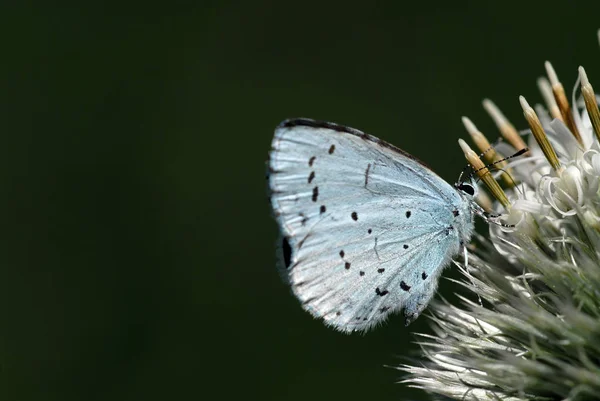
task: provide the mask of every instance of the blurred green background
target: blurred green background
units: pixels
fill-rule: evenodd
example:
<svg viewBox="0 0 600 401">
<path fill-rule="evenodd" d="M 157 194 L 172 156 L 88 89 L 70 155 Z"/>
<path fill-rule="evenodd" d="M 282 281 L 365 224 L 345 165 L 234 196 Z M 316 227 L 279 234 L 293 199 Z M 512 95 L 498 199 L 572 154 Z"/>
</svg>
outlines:
<svg viewBox="0 0 600 401">
<path fill-rule="evenodd" d="M 540 101 L 535 82 L 547 58 L 552 61 L 569 91 L 575 80 L 577 65 L 584 64 L 593 83 L 600 87 L 600 48 L 597 43 L 598 13 L 589 3 L 547 2 L 449 2 L 414 4 L 393 1 L 369 3 L 309 1 L 200 2 L 184 1 L 133 3 L 84 2 L 69 4 L 24 1 L 1 5 L 0 142 L 0 398 L 4 400 L 160 400 L 183 399 L 246 400 L 387 400 L 426 399 L 423 393 L 395 383 L 402 375 L 384 365 L 396 365 L 417 354 L 412 333 L 429 331 L 425 317 L 405 329 L 400 317 L 367 335 L 344 335 L 327 328 L 303 311 L 276 274 L 274 246 L 278 231 L 270 216 L 264 179 L 265 163 L 275 125 L 284 118 L 304 116 L 347 124 L 386 139 L 421 158 L 446 179 L 453 182 L 465 164 L 455 140 L 466 136 L 459 117 L 466 114 L 493 139 L 497 134 L 480 105 L 482 97 L 492 98 L 519 127 L 525 127 L 516 97 L 522 94 L 532 103 Z M 441 293 L 451 295 L 453 287 L 444 282 Z"/>
</svg>

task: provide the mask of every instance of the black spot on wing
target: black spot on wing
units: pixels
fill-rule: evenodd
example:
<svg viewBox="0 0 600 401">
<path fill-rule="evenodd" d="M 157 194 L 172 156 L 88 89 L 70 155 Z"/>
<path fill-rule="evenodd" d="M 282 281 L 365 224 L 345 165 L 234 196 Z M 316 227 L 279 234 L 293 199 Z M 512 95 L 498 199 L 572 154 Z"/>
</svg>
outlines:
<svg viewBox="0 0 600 401">
<path fill-rule="evenodd" d="M 377 295 L 381 296 L 382 297 L 388 294 L 389 292 L 390 291 L 386 290 L 381 291 L 378 286 L 375 291 Z"/>
<path fill-rule="evenodd" d="M 377 270 L 378 273 L 382 273 L 386 270 L 383 268 L 381 268 Z"/>
<path fill-rule="evenodd" d="M 371 167 L 371 164 L 369 163 L 366 169 L 365 173 L 365 177 L 364 186 L 367 187 L 368 183 L 369 176 L 369 172 Z"/>
<path fill-rule="evenodd" d="M 355 222 L 356 220 L 357 222 L 358 218 L 357 212 L 352 212 L 351 217 Z"/>
<path fill-rule="evenodd" d="M 339 254 L 341 258 L 344 258 L 345 252 L 342 250 L 340 250 Z"/>
<path fill-rule="evenodd" d="M 328 152 L 329 154 L 333 154 L 335 149 L 335 145 L 332 144 L 329 149 Z"/>
<path fill-rule="evenodd" d="M 421 278 L 423 279 L 421 280 L 426 280 L 428 276 L 425 272 L 422 272 Z"/>
<path fill-rule="evenodd" d="M 369 235 L 370 234 L 372 233 L 372 229 L 369 228 L 367 231 Z"/>
<path fill-rule="evenodd" d="M 408 292 L 411 288 L 412 287 L 408 285 L 403 281 L 401 281 L 400 285 L 401 289 Z"/>
<path fill-rule="evenodd" d="M 404 244 L 403 247 L 404 249 L 408 249 L 410 247 L 406 244 Z"/>
<path fill-rule="evenodd" d="M 318 186 L 316 186 L 313 188 L 312 195 L 312 201 L 315 202 L 318 200 L 319 191 Z"/>
<path fill-rule="evenodd" d="M 321 205 L 320 208 L 320 214 L 322 214 L 326 212 L 326 207 L 325 205 Z"/>
<path fill-rule="evenodd" d="M 345 269 L 348 270 L 350 269 L 351 265 L 351 263 L 349 262 L 345 262 Z"/>
<path fill-rule="evenodd" d="M 411 216 L 411 211 L 406 211 L 405 216 L 406 214 L 406 218 L 410 218 Z"/>
<path fill-rule="evenodd" d="M 360 271 L 359 274 L 361 277 L 365 275 L 365 272 L 364 271 Z"/>
<path fill-rule="evenodd" d="M 312 167 L 314 162 L 316 158 L 316 156 L 312 156 L 309 160 L 308 164 L 310 168 L 311 167 Z"/>
<path fill-rule="evenodd" d="M 288 239 L 284 237 L 282 241 L 282 246 L 283 254 L 284 264 L 286 268 L 289 268 L 291 264 L 292 250 L 290 245 Z"/>
<path fill-rule="evenodd" d="M 458 210 L 454 210 L 453 213 L 454 217 L 458 217 L 460 213 L 459 212 Z"/>
<path fill-rule="evenodd" d="M 305 226 L 306 222 L 309 220 L 307 216 L 303 213 L 299 213 L 299 215 L 302 219 L 301 220 L 301 225 L 304 226 Z"/>
<path fill-rule="evenodd" d="M 308 178 L 308 183 L 310 184 L 313 180 L 315 177 L 315 172 L 313 171 L 312 170 Z"/>
</svg>

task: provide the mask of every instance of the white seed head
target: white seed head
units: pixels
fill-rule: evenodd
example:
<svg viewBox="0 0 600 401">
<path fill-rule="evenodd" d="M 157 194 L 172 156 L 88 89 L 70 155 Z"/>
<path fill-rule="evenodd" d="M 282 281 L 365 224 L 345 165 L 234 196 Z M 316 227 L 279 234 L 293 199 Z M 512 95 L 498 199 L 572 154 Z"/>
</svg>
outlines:
<svg viewBox="0 0 600 401">
<path fill-rule="evenodd" d="M 544 137 L 531 142 L 530 153 L 507 161 L 518 184 L 505 191 L 511 207 L 503 208 L 497 200 L 491 207 L 495 211 L 505 211 L 500 220 L 503 224 L 489 224 L 489 238 L 477 236 L 476 243 L 468 247 L 468 266 L 462 260 L 455 262 L 464 276 L 462 286 L 482 299 L 483 303 L 474 302 L 465 297 L 456 305 L 446 301 L 435 301 L 430 308 L 434 335 L 427 335 L 421 345 L 426 361 L 417 366 L 403 365 L 398 368 L 409 374 L 404 383 L 457 400 L 600 400 L 600 263 L 600 142 L 594 133 L 589 113 L 591 100 L 586 98 L 587 111 L 582 104 L 562 105 L 560 111 L 550 109 L 557 106 L 554 97 L 562 86 L 551 64 L 547 61 L 545 65 L 549 80 L 539 79 L 538 84 L 554 120 L 550 119 L 541 106 L 535 109 L 547 115 L 540 119 L 523 96 L 518 98 L 533 135 Z M 486 98 L 483 105 L 499 127 L 510 124 L 494 104 Z M 459 145 L 467 158 L 477 156 L 465 141 L 459 139 Z M 582 86 L 591 88 L 585 69 L 578 67 Z M 480 132 L 468 118 L 463 117 L 463 123 L 470 134 Z M 566 111 L 575 115 L 561 120 L 557 115 Z"/>
</svg>

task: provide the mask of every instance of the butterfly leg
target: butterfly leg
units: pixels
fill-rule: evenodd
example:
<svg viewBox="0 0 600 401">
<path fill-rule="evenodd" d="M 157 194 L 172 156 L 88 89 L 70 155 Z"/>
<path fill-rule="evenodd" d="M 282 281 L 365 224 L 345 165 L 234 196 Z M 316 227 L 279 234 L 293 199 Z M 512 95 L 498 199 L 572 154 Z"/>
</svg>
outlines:
<svg viewBox="0 0 600 401">
<path fill-rule="evenodd" d="M 500 214 L 493 214 L 486 211 L 480 206 L 473 202 L 471 205 L 473 212 L 480 217 L 489 224 L 494 224 L 502 227 L 509 228 L 514 228 L 514 225 L 504 223 L 499 220 L 502 215 Z"/>
<path fill-rule="evenodd" d="M 463 244 L 463 250 L 465 265 L 464 263 L 465 271 L 471 282 L 474 287 L 476 287 L 473 276 L 472 277 L 469 271 L 468 257 L 468 253 L 467 246 Z M 480 306 L 483 307 L 482 299 L 481 298 L 479 294 L 480 293 L 476 293 L 478 300 Z"/>
</svg>

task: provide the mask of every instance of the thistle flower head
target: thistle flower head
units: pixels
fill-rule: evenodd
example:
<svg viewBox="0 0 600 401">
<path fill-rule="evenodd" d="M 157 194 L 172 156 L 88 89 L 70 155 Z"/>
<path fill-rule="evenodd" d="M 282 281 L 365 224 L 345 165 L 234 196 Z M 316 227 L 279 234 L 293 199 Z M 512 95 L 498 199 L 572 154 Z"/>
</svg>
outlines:
<svg viewBox="0 0 600 401">
<path fill-rule="evenodd" d="M 480 298 L 480 303 L 460 296 L 460 306 L 437 300 L 430 309 L 434 335 L 420 335 L 420 343 L 427 360 L 422 366 L 403 365 L 399 368 L 409 373 L 405 382 L 430 392 L 461 400 L 575 400 L 600 399 L 600 118 L 596 96 L 584 69 L 580 67 L 575 90 L 569 100 L 551 64 L 546 62 L 547 77 L 537 81 L 546 105 L 532 107 L 524 97 L 519 98 L 529 130 L 519 133 L 490 100 L 484 101 L 484 106 L 493 119 L 505 140 L 491 152 L 485 152 L 490 145 L 469 119 L 462 120 L 489 164 L 527 147 L 528 153 L 496 166 L 502 168 L 493 175 L 504 183 L 503 196 L 509 201 L 495 202 L 491 207 L 502 214 L 503 224 L 490 224 L 489 237 L 478 236 L 470 247 L 465 261 L 455 262 L 465 277 L 461 284 Z M 479 202 L 485 209 L 489 201 Z M 494 188 L 492 194 L 499 199 Z"/>
</svg>

